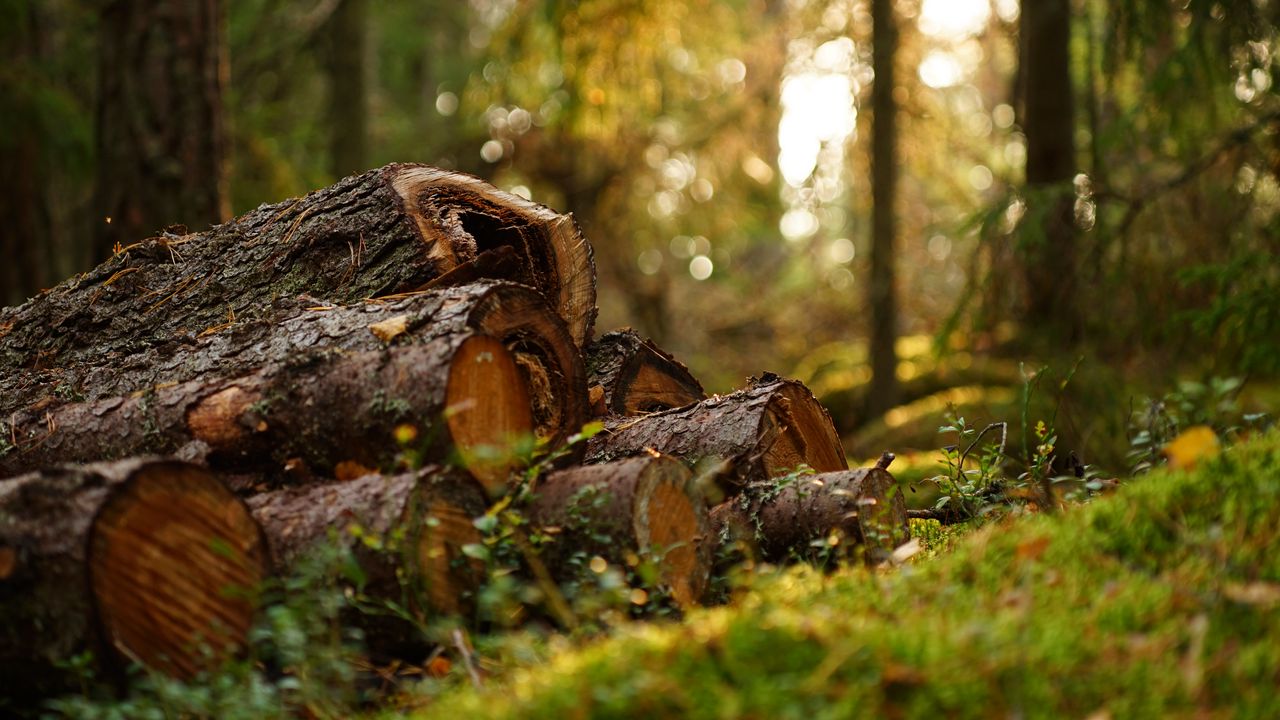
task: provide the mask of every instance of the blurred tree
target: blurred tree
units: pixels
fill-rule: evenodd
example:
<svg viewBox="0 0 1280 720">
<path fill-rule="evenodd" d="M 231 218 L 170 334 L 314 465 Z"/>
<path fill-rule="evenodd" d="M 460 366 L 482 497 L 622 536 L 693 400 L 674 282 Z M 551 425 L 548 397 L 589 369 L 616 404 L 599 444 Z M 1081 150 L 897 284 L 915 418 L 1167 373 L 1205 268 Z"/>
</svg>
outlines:
<svg viewBox="0 0 1280 720">
<path fill-rule="evenodd" d="M 892 0 L 872 0 L 873 36 L 872 135 L 872 231 L 869 302 L 872 317 L 869 349 L 872 376 L 867 396 L 868 415 L 875 416 L 894 406 L 897 399 L 897 306 L 895 292 L 895 259 L 897 156 L 895 81 L 894 67 L 897 45 L 897 27 Z"/>
<path fill-rule="evenodd" d="M 222 102 L 228 71 L 221 0 L 115 0 L 105 5 L 100 18 L 99 92 L 96 131 L 97 166 L 95 252 L 99 261 L 109 255 L 115 243 L 128 244 L 157 233 L 170 224 L 182 224 L 195 231 L 230 218 L 227 182 L 227 144 Z"/>
<path fill-rule="evenodd" d="M 1076 174 L 1074 108 L 1071 68 L 1071 0 L 1040 0 L 1022 3 L 1019 34 L 1023 105 L 1022 128 L 1026 138 L 1026 183 L 1029 224 L 1021 238 L 1027 293 L 1026 319 L 1030 328 L 1051 329 L 1056 341 L 1070 344 L 1079 336 L 1076 232 L 1075 228 L 1073 180 Z"/>
<path fill-rule="evenodd" d="M 341 177 L 366 170 L 368 150 L 368 95 L 366 87 L 367 67 L 366 61 L 368 25 L 366 0 L 339 0 L 337 7 L 326 24 L 327 71 L 329 82 L 328 107 L 331 173 L 335 177 Z"/>
<path fill-rule="evenodd" d="M 87 181 L 91 168 L 90 115 L 86 107 L 93 89 L 82 68 L 91 64 L 89 36 L 90 14 L 82 3 L 59 0 L 5 0 L 0 3 L 0 220 L 5 224 L 0 243 L 0 304 L 16 304 L 88 265 L 90 253 L 83 226 Z"/>
</svg>

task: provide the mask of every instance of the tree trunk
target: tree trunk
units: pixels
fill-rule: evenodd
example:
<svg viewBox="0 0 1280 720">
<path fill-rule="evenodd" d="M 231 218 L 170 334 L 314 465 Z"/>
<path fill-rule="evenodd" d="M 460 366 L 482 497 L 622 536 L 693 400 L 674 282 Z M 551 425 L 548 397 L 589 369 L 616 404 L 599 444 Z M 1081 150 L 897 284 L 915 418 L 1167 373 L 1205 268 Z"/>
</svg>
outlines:
<svg viewBox="0 0 1280 720">
<path fill-rule="evenodd" d="M 872 236 L 869 290 L 872 330 L 869 342 L 872 377 L 867 397 L 867 415 L 877 416 L 895 405 L 897 400 L 897 306 L 895 288 L 895 241 L 896 227 L 897 143 L 894 63 L 897 50 L 897 29 L 892 0 L 873 0 L 871 9 L 873 21 L 873 59 L 872 110 L 873 126 L 872 149 Z"/>
<path fill-rule="evenodd" d="M 256 520 L 262 525 L 278 572 L 287 573 L 326 543 L 337 542 L 352 553 L 365 577 L 358 593 L 372 603 L 392 603 L 424 624 L 443 615 L 466 615 L 473 612 L 485 572 L 484 563 L 465 557 L 460 548 L 484 540 L 472 521 L 486 512 L 485 491 L 467 476 L 432 465 L 415 472 L 393 476 L 369 475 L 354 480 L 320 483 L 259 494 L 246 500 Z M 376 656 L 410 658 L 426 644 L 413 627 L 385 612 L 354 613 L 351 620 L 365 631 L 367 646 Z"/>
<path fill-rule="evenodd" d="M 801 560 L 814 561 L 834 552 L 839 556 L 847 556 L 859 547 L 870 564 L 883 561 L 893 549 L 909 538 L 906 507 L 895 479 L 886 471 L 876 467 L 798 477 L 781 482 L 773 480 L 749 484 L 738 496 L 715 507 L 711 512 L 712 526 L 722 548 L 721 557 L 733 555 L 731 545 L 743 541 L 760 560 L 776 563 Z M 827 541 L 815 547 L 814 541 Z"/>
<path fill-rule="evenodd" d="M 1077 297 L 1077 242 L 1074 227 L 1074 195 L 1073 180 L 1076 173 L 1074 107 L 1070 59 L 1071 13 L 1069 0 L 1044 0 L 1025 4 L 1020 15 L 1019 41 L 1025 93 L 1025 112 L 1021 122 L 1027 143 L 1026 175 L 1029 228 L 1024 228 L 1022 239 L 1028 295 L 1027 320 L 1029 326 L 1056 330 L 1063 341 L 1072 342 L 1079 338 L 1080 318 Z"/>
<path fill-rule="evenodd" d="M 574 345 L 583 345 L 594 318 L 594 268 L 589 245 L 578 233 L 572 218 L 500 191 L 475 178 L 417 165 L 393 165 L 345 180 L 303 198 L 261 208 L 201 234 L 153 238 L 134 245 L 88 273 L 66 281 L 20 307 L 0 309 L 0 366 L 33 369 L 68 367 L 95 357 L 127 357 L 159 342 L 193 342 L 207 331 L 268 313 L 273 300 L 307 292 L 333 303 L 346 303 L 415 290 L 461 264 L 503 247 L 514 248 L 519 258 L 517 280 L 537 288 L 569 326 Z"/>
<path fill-rule="evenodd" d="M 848 469 L 847 463 L 830 417 L 804 385 L 767 373 L 743 390 L 701 401 L 694 405 L 636 418 L 617 418 L 607 422 L 605 430 L 590 440 L 587 452 L 589 462 L 599 463 L 656 450 L 691 462 L 714 458 L 728 463 L 720 481 L 731 491 L 747 483 L 777 477 L 805 464 L 820 472 Z"/>
<path fill-rule="evenodd" d="M 403 453 L 429 460 L 446 460 L 452 453 L 489 490 L 498 494 L 520 457 L 500 451 L 534 430 L 529 389 L 513 355 L 497 340 L 468 330 L 434 338 L 431 343 L 348 354 L 329 353 L 272 366 L 234 379 L 202 380 L 154 388 L 141 394 L 66 405 L 45 413 L 35 410 L 19 413 L 9 435 L 17 444 L 0 458 L 0 474 L 21 472 L 58 462 L 95 460 L 150 453 L 203 457 L 215 469 L 283 476 L 283 468 L 300 464 L 325 476 L 394 467 Z"/>
<path fill-rule="evenodd" d="M 260 318 L 242 321 L 193 340 L 185 338 L 163 338 L 125 357 L 109 353 L 83 357 L 83 363 L 39 370 L 16 370 L 0 378 L 0 419 L 31 408 L 55 407 L 67 396 L 92 401 L 149 391 L 158 386 L 247 375 L 280 363 L 299 365 L 337 353 L 376 350 L 388 345 L 405 346 L 428 344 L 458 333 L 475 332 L 500 340 L 512 353 L 531 395 L 534 420 L 538 435 L 555 447 L 581 428 L 587 413 L 584 368 L 566 327 L 533 289 L 509 282 L 485 281 L 476 284 L 435 290 L 401 299 L 338 308 L 305 296 L 280 301 Z"/>
<path fill-rule="evenodd" d="M 255 609 L 249 597 L 266 575 L 267 555 L 262 533 L 242 502 L 206 471 L 186 463 L 155 459 L 132 459 L 119 462 L 53 469 L 0 481 L 0 694 L 23 705 L 67 687 L 68 679 L 56 665 L 88 649 L 109 673 L 131 660 L 187 680 L 245 645 Z"/>
<path fill-rule="evenodd" d="M 367 24 L 367 0 L 341 0 L 325 25 L 325 33 L 328 43 L 327 73 L 329 80 L 329 93 L 328 97 L 331 171 L 335 179 L 363 171 L 367 166 L 368 124 L 368 97 L 366 85 Z"/>
<path fill-rule="evenodd" d="M 225 21 L 221 0 L 116 0 L 105 5 L 100 24 L 100 86 L 96 133 L 97 163 L 96 261 L 110 256 L 113 246 L 158 234 L 160 229 L 178 223 L 200 230 L 230 217 L 227 189 L 227 137 L 223 117 L 223 96 L 227 80 Z"/>
<path fill-rule="evenodd" d="M 605 335 L 587 347 L 587 364 L 590 374 L 588 381 L 597 415 L 634 416 L 686 406 L 706 398 L 704 390 L 685 365 L 628 327 Z"/>
<path fill-rule="evenodd" d="M 553 573 L 559 581 L 571 581 L 587 570 L 587 563 L 594 554 L 621 567 L 633 567 L 639 562 L 653 561 L 657 566 L 660 585 L 670 590 L 672 598 L 683 607 L 699 602 L 709 581 L 711 547 L 706 505 L 696 490 L 691 472 L 681 463 L 670 457 L 648 456 L 600 465 L 572 468 L 550 474 L 537 483 L 535 497 L 527 509 L 529 520 L 555 538 L 546 555 Z M 628 553 L 638 557 L 629 563 Z"/>
</svg>

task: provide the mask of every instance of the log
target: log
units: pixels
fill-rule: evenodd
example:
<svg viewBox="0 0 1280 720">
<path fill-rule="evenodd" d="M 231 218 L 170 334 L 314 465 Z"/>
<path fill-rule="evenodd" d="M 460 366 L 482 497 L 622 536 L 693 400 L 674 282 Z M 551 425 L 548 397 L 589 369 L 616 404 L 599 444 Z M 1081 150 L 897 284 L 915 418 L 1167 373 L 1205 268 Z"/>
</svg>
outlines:
<svg viewBox="0 0 1280 720">
<path fill-rule="evenodd" d="M 751 381 L 747 387 L 729 395 L 712 397 L 694 405 L 636 418 L 615 418 L 605 422 L 605 429 L 589 441 L 586 461 L 597 464 L 654 450 L 692 462 L 713 458 L 727 462 L 719 480 L 728 493 L 746 484 L 783 475 L 805 464 L 817 472 L 845 470 L 848 465 L 829 415 L 803 384 L 768 373 Z"/>
<path fill-rule="evenodd" d="M 537 434 L 554 447 L 581 428 L 587 412 L 583 363 L 563 322 L 548 308 L 540 295 L 530 288 L 510 282 L 491 280 L 414 294 L 404 298 L 339 307 L 305 295 L 276 302 L 272 312 L 259 319 L 241 322 L 191 342 L 173 340 L 153 344 L 115 365 L 89 364 L 63 368 L 59 380 L 85 401 L 100 400 L 192 380 L 244 376 L 276 363 L 305 364 L 338 351 L 369 351 L 385 347 L 429 344 L 454 333 L 474 331 L 499 339 L 512 352 L 531 392 Z"/>
<path fill-rule="evenodd" d="M 718 505 L 711 512 L 712 527 L 722 551 L 737 542 L 744 541 L 761 561 L 777 563 L 818 559 L 834 550 L 839 557 L 846 557 L 859 547 L 869 563 L 881 562 L 899 545 L 909 538 L 907 511 L 896 481 L 890 473 L 880 468 L 862 468 L 853 470 L 787 477 L 748 484 L 737 496 Z M 829 541 L 815 548 L 814 541 Z"/>
<path fill-rule="evenodd" d="M 78 467 L 66 466 L 0 481 L 0 667 L 0 695 L 22 704 L 64 689 L 68 679 L 56 664 L 88 650 L 108 676 L 130 660 L 186 680 L 246 646 L 255 608 L 251 599 L 267 573 L 267 551 L 261 531 L 243 503 L 207 471 L 188 463 L 159 459 L 131 459 Z"/>
<path fill-rule="evenodd" d="M 395 164 L 351 177 L 301 198 L 261 207 L 237 219 L 197 234 L 165 233 L 120 249 L 112 259 L 18 306 L 0 310 L 0 367 L 29 370 L 13 379 L 0 372 L 0 417 L 33 405 L 43 393 L 60 400 L 79 391 L 77 383 L 61 384 L 59 372 L 87 364 L 110 369 L 157 342 L 190 342 L 229 323 L 269 314 L 273 300 L 308 293 L 339 305 L 418 290 L 424 286 L 519 270 L 510 279 L 535 287 L 565 321 L 574 343 L 580 347 L 590 338 L 595 311 L 595 273 L 591 250 L 572 218 L 492 187 L 471 176 L 419 165 Z M 515 261 L 486 263 L 488 252 L 507 253 L 514 249 Z M 451 281 L 441 276 L 469 263 L 472 271 L 459 271 Z"/>
<path fill-rule="evenodd" d="M 706 395 L 701 385 L 683 364 L 629 327 L 603 335 L 587 347 L 588 384 L 599 397 L 597 415 L 634 416 L 686 406 L 704 399 Z"/>
<path fill-rule="evenodd" d="M 47 412 L 18 414 L 10 433 L 12 449 L 0 459 L 0 474 L 23 472 L 61 461 L 81 462 L 147 453 L 199 457 L 219 471 L 283 477 L 282 469 L 304 465 L 308 472 L 331 477 L 394 467 L 403 449 L 415 451 L 425 461 L 457 460 L 489 490 L 498 494 L 520 457 L 492 453 L 534 430 L 530 392 L 515 358 L 499 340 L 467 330 L 436 337 L 430 343 L 348 354 L 335 353 L 309 358 L 299 364 L 274 365 L 238 378 L 196 381 L 154 388 L 144 394 L 66 405 Z M 409 427 L 407 449 L 395 440 L 398 428 L 403 437 Z"/>
<path fill-rule="evenodd" d="M 255 519 L 262 525 L 278 572 L 287 573 L 324 543 L 337 542 L 351 551 L 365 578 L 361 593 L 375 601 L 389 601 L 413 614 L 422 623 L 446 615 L 467 615 L 474 611 L 477 593 L 485 576 L 485 563 L 464 556 L 461 547 L 484 540 L 472 521 L 486 511 L 485 491 L 467 475 L 430 465 L 417 471 L 393 476 L 370 475 L 349 481 L 332 481 L 262 493 L 246 499 Z M 407 658 L 423 645 L 404 619 L 370 613 L 353 613 L 349 619 L 364 630 L 367 646 L 377 656 Z"/>
<path fill-rule="evenodd" d="M 550 473 L 537 484 L 535 497 L 526 510 L 531 523 L 556 537 L 547 552 L 548 565 L 557 581 L 572 581 L 594 554 L 625 568 L 629 553 L 643 560 L 652 559 L 658 564 L 660 584 L 670 590 L 671 596 L 682 608 L 699 602 L 709 582 L 712 549 L 706 506 L 694 484 L 692 474 L 684 464 L 667 456 L 650 455 L 607 464 L 578 467 Z"/>
</svg>

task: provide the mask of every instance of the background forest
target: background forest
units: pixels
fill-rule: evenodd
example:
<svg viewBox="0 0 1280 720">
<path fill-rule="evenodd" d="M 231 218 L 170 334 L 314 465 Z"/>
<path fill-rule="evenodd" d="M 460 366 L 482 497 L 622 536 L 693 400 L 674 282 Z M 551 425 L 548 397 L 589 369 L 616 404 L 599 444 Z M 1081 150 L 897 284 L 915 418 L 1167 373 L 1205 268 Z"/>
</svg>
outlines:
<svg viewBox="0 0 1280 720">
<path fill-rule="evenodd" d="M 179 225 L 194 230 L 384 163 L 407 160 L 460 169 L 577 217 L 595 248 L 601 275 L 601 331 L 630 324 L 686 361 L 711 391 L 727 391 L 764 368 L 800 378 L 830 407 L 852 457 L 938 446 L 937 422 L 948 410 L 992 420 L 1055 416 L 1064 442 L 1089 462 L 1122 470 L 1149 398 L 1176 391 L 1203 415 L 1222 404 L 1266 405 L 1280 360 L 1280 233 L 1280 102 L 1272 85 L 1280 8 L 1268 1 L 1053 0 L 1020 7 L 1016 0 L 436 1 L 3 0 L 0 4 L 0 254 L 0 300 L 12 305 L 108 257 L 113 248 Z"/>
</svg>

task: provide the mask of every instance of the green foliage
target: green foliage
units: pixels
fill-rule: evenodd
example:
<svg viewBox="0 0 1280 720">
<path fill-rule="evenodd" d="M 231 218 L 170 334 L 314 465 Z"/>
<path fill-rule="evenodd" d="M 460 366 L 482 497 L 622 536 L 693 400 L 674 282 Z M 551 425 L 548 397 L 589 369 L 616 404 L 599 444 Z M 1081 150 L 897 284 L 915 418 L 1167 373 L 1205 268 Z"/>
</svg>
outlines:
<svg viewBox="0 0 1280 720">
<path fill-rule="evenodd" d="M 1280 563 L 1272 550 L 1277 538 L 1273 518 L 1280 509 L 1280 437 L 1272 436 L 1234 449 L 1193 472 L 1164 472 L 1136 481 L 1112 497 L 1060 516 L 1025 518 L 984 529 L 959 541 L 953 553 L 885 574 L 851 567 L 829 577 L 801 567 L 760 578 L 746 602 L 696 614 L 679 626 L 640 624 L 623 629 L 611 640 L 555 653 L 548 661 L 520 665 L 482 691 L 459 690 L 431 707 L 432 714 L 490 717 L 738 717 L 984 717 L 1013 714 L 1023 717 L 1082 717 L 1101 712 L 1117 717 L 1168 717 L 1203 713 L 1265 718 L 1280 713 L 1280 700 L 1272 691 L 1280 657 Z"/>
<path fill-rule="evenodd" d="M 1165 462 L 1161 451 L 1183 430 L 1198 425 L 1210 427 L 1224 441 L 1232 441 L 1244 431 L 1265 429 L 1274 422 L 1266 413 L 1246 413 L 1241 410 L 1239 399 L 1245 381 L 1241 378 L 1222 378 L 1214 377 L 1205 382 L 1185 381 L 1179 383 L 1177 389 L 1157 399 L 1144 399 L 1141 408 L 1131 413 L 1129 426 L 1130 460 L 1134 474 L 1145 472 Z"/>
</svg>

